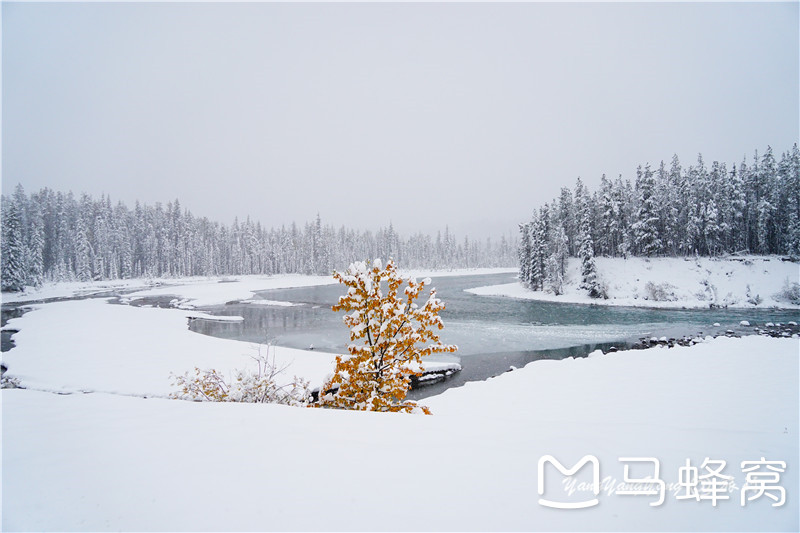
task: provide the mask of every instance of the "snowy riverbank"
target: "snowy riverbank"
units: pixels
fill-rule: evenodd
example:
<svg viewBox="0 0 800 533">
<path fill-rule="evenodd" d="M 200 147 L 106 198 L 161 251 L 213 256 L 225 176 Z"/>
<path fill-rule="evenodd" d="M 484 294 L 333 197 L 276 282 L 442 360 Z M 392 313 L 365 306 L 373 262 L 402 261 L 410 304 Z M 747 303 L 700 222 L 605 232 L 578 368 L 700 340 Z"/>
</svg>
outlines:
<svg viewBox="0 0 800 533">
<path fill-rule="evenodd" d="M 223 339 L 197 334 L 187 328 L 187 318 L 207 315 L 190 310 L 149 308 L 109 304 L 105 298 L 34 304 L 33 309 L 21 317 L 11 319 L 4 329 L 16 330 L 14 337 L 16 347 L 3 354 L 3 361 L 9 368 L 8 375 L 17 378 L 23 386 L 39 390 L 59 392 L 98 392 L 147 397 L 165 397 L 176 390 L 172 383 L 175 376 L 190 372 L 196 367 L 203 369 L 214 368 L 229 377 L 236 369 L 256 369 L 256 362 L 251 358 L 259 354 L 266 355 L 265 346 L 242 341 Z M 319 387 L 334 367 L 335 354 L 271 346 L 269 354 L 278 367 L 287 367 L 284 375 L 288 383 L 294 375 L 310 381 L 312 387 Z M 459 367 L 451 362 L 429 361 L 424 370 L 437 371 Z M 231 321 L 239 317 L 221 317 Z"/>
<path fill-rule="evenodd" d="M 225 375 L 251 365 L 256 345 L 200 335 L 187 330 L 187 319 L 198 311 L 114 305 L 100 298 L 29 305 L 33 310 L 8 322 L 17 346 L 2 356 L 9 373 L 29 389 L 1 391 L 3 421 L 2 530 L 618 530 L 798 530 L 798 339 L 747 338 L 709 338 L 694 347 L 658 348 L 554 361 L 538 361 L 484 382 L 476 382 L 421 401 L 435 412 L 431 417 L 296 408 L 272 405 L 195 403 L 164 398 L 174 390 L 170 377 L 195 368 L 215 368 Z M 687 459 L 705 475 L 704 459 L 725 461 L 724 474 L 735 478 L 729 500 L 679 500 L 669 491 L 662 505 L 651 507 L 657 496 L 627 496 L 616 492 L 624 478 L 622 457 L 657 459 L 662 481 L 675 487 Z M 549 477 L 545 496 L 538 494 L 538 460 L 551 454 L 568 468 L 588 454 L 598 459 L 602 484 L 597 507 L 576 511 L 541 506 L 539 498 L 589 500 L 584 483 L 572 495 L 562 492 L 556 469 L 543 471 Z M 786 490 L 786 504 L 774 508 L 766 495 L 742 507 L 739 494 L 745 481 L 741 461 L 786 461 L 779 485 Z M 287 379 L 296 374 L 319 384 L 332 369 L 334 354 L 274 347 L 277 364 L 288 364 Z M 245 294 L 247 280 L 224 283 L 206 280 L 174 287 L 152 288 L 193 303 Z M 652 475 L 653 461 L 632 466 L 631 477 Z M 585 482 L 586 467 L 574 479 Z"/>
<path fill-rule="evenodd" d="M 532 291 L 517 283 L 513 283 L 470 289 L 470 293 L 487 296 L 503 296 L 515 298 L 566 303 L 671 308 L 707 308 L 711 306 L 741 308 L 767 308 L 772 307 L 800 309 L 798 301 L 793 302 L 786 296 L 786 288 L 800 281 L 800 264 L 782 260 L 777 256 L 749 256 L 723 259 L 709 258 L 596 258 L 598 278 L 607 288 L 608 299 L 593 299 L 580 287 L 580 260 L 571 257 L 566 273 L 563 294 L 556 296 L 552 292 Z"/>
<path fill-rule="evenodd" d="M 336 283 L 332 276 L 317 276 L 294 274 L 268 276 L 255 275 L 251 276 L 189 277 L 183 278 L 146 278 L 85 282 L 69 282 L 47 283 L 38 288 L 28 287 L 25 291 L 16 293 L 2 292 L 2 303 L 23 303 L 62 298 L 83 297 L 115 291 L 126 291 L 128 298 L 174 296 L 186 307 L 196 307 L 222 304 L 231 301 L 241 301 L 250 299 L 256 292 L 264 290 L 303 287 Z M 401 270 L 402 274 L 421 278 L 428 277 L 461 276 L 517 272 L 515 268 L 466 268 L 450 270 L 433 270 L 413 269 Z"/>
<path fill-rule="evenodd" d="M 714 339 L 690 348 L 656 349 L 561 361 L 540 361 L 483 383 L 473 383 L 426 400 L 435 416 L 349 412 L 248 404 L 214 404 L 100 394 L 58 395 L 28 390 L 3 390 L 3 529 L 8 530 L 564 530 L 798 530 L 798 374 L 797 339 Z M 622 457 L 645 457 L 659 461 L 661 481 L 674 485 L 687 459 L 704 474 L 703 459 L 726 461 L 722 474 L 733 476 L 736 486 L 728 500 L 679 500 L 669 491 L 662 506 L 651 506 L 660 496 L 628 496 L 613 490 L 624 478 Z M 537 462 L 550 454 L 569 467 L 588 454 L 597 457 L 603 482 L 596 506 L 582 510 L 552 509 L 539 504 Z M 742 507 L 739 493 L 746 480 L 739 463 L 763 458 L 788 463 L 777 484 L 786 490 L 786 504 L 774 508 L 766 495 Z M 561 490 L 557 470 L 545 470 L 547 498 L 589 500 L 592 496 L 581 484 L 571 497 Z M 109 343 L 106 352 L 111 361 L 95 360 L 91 366 L 111 367 L 120 343 Z M 631 477 L 653 475 L 653 461 L 632 466 Z M 144 357 L 139 363 L 154 373 L 156 358 Z M 20 339 L 18 351 L 34 339 Z M 358 464 L 381 465 L 370 468 L 351 467 Z M 574 479 L 590 473 L 586 467 Z"/>
</svg>

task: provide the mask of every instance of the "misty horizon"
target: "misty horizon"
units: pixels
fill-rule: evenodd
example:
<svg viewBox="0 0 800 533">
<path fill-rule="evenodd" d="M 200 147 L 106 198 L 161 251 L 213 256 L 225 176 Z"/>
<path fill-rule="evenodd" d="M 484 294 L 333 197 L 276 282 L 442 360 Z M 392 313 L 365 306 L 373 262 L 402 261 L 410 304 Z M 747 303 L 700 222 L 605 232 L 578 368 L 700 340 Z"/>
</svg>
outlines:
<svg viewBox="0 0 800 533">
<path fill-rule="evenodd" d="M 319 214 L 326 223 L 363 230 L 391 225 L 401 234 L 444 230 L 476 238 L 508 236 L 537 207 L 580 179 L 594 191 L 601 177 L 632 179 L 637 165 L 657 165 L 677 154 L 683 165 L 693 164 L 700 152 L 706 160 L 737 164 L 770 145 L 778 155 L 798 140 L 798 4 L 15 4 L 3 4 L 3 193 L 7 195 L 20 182 L 30 194 L 42 187 L 153 205 L 179 199 L 185 210 L 227 224 L 250 217 L 268 228 L 311 220 Z"/>
</svg>

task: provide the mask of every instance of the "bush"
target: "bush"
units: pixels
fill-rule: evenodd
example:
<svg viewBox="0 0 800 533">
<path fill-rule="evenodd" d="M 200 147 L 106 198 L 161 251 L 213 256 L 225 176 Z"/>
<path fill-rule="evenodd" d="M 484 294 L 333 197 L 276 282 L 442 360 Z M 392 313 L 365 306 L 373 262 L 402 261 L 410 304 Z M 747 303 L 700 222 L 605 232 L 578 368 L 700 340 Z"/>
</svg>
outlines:
<svg viewBox="0 0 800 533">
<path fill-rule="evenodd" d="M 262 355 L 260 346 L 258 355 L 253 357 L 257 364 L 256 372 L 248 370 L 234 370 L 234 379 L 228 380 L 215 369 L 202 370 L 196 367 L 192 377 L 188 372 L 181 376 L 176 376 L 174 384 L 181 390 L 169 396 L 173 398 L 200 401 L 258 403 L 273 403 L 302 406 L 307 405 L 311 397 L 308 382 L 295 376 L 290 382 L 281 385 L 278 380 L 288 367 L 277 367 L 273 354 L 270 358 L 271 345 L 266 345 L 266 355 Z"/>
<path fill-rule="evenodd" d="M 700 281 L 703 290 L 698 291 L 695 295 L 699 300 L 704 301 L 708 300 L 712 302 L 712 304 L 717 301 L 717 289 L 715 285 L 711 283 L 708 279 L 704 279 Z"/>
<path fill-rule="evenodd" d="M 774 295 L 774 298 L 779 301 L 784 301 L 796 305 L 800 305 L 800 283 L 796 282 L 790 282 L 788 278 L 785 278 L 782 289 Z"/>
<path fill-rule="evenodd" d="M 678 299 L 674 292 L 675 286 L 667 282 L 656 285 L 652 281 L 648 281 L 645 286 L 646 299 L 654 301 L 675 301 Z"/>
<path fill-rule="evenodd" d="M 347 293 L 340 298 L 332 311 L 346 311 L 343 321 L 350 331 L 349 355 L 337 355 L 334 375 L 323 386 L 319 404 L 324 407 L 333 407 L 346 409 L 397 412 L 414 412 L 418 410 L 430 415 L 430 410 L 405 399 L 410 383 L 411 376 L 420 376 L 422 372 L 421 357 L 436 353 L 457 351 L 457 346 L 442 344 L 433 329 L 443 329 L 443 324 L 438 314 L 445 306 L 436 296 L 436 289 L 431 289 L 427 301 L 421 306 L 414 302 L 425 286 L 431 282 L 428 278 L 418 283 L 415 279 L 401 277 L 391 259 L 383 269 L 380 260 L 375 260 L 370 268 L 363 262 L 353 263 L 344 273 L 334 272 L 334 278 L 348 287 Z M 400 296 L 399 291 L 404 282 L 408 284 Z M 382 282 L 388 290 L 384 296 Z"/>
<path fill-rule="evenodd" d="M 746 298 L 747 302 L 755 306 L 760 305 L 763 301 L 762 297 L 758 294 L 754 295 L 751 294 L 751 289 L 749 283 L 746 287 Z"/>
</svg>

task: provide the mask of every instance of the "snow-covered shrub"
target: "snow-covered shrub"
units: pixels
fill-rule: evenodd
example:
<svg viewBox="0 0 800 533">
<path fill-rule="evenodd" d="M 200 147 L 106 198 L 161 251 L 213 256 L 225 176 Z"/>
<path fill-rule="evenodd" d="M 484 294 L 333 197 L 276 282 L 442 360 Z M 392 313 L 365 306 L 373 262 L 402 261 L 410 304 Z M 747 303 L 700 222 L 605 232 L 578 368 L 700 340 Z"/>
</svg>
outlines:
<svg viewBox="0 0 800 533">
<path fill-rule="evenodd" d="M 422 375 L 421 357 L 436 353 L 457 351 L 457 346 L 442 344 L 433 329 L 443 329 L 443 323 L 438 314 L 445 306 L 436 296 L 436 289 L 431 289 L 427 301 L 420 306 L 415 301 L 430 279 L 419 282 L 412 278 L 401 277 L 391 259 L 383 269 L 380 260 L 375 260 L 370 268 L 365 262 L 352 263 L 344 273 L 334 272 L 333 277 L 348 288 L 346 294 L 340 297 L 332 311 L 346 311 L 343 321 L 350 330 L 349 355 L 337 355 L 334 375 L 324 383 L 319 406 L 359 410 L 398 412 L 422 412 L 430 414 L 428 409 L 405 399 L 410 383 L 410 377 Z M 400 295 L 399 290 L 403 283 L 408 284 Z M 388 289 L 384 295 L 383 286 Z"/>
<path fill-rule="evenodd" d="M 608 284 L 606 280 L 598 276 L 597 281 L 596 288 L 597 298 L 607 299 L 609 298 L 608 291 Z"/>
<path fill-rule="evenodd" d="M 700 281 L 702 289 L 695 294 L 698 300 L 703 301 L 710 300 L 712 303 L 717 301 L 717 290 L 716 285 L 712 284 L 707 278 Z"/>
<path fill-rule="evenodd" d="M 796 282 L 792 282 L 786 277 L 782 289 L 774 295 L 774 298 L 779 301 L 784 301 L 796 305 L 800 305 L 800 283 Z"/>
<path fill-rule="evenodd" d="M 564 275 L 557 260 L 552 256 L 547 259 L 546 263 L 547 275 L 545 281 L 545 289 L 557 296 L 563 294 L 564 290 L 563 288 L 564 284 Z"/>
<path fill-rule="evenodd" d="M 14 377 L 6 376 L 4 373 L 0 379 L 0 389 L 11 389 L 22 388 L 20 383 L 18 379 Z"/>
<path fill-rule="evenodd" d="M 277 367 L 274 357 L 269 355 L 270 346 L 267 345 L 266 355 L 259 354 L 253 358 L 257 364 L 257 371 L 235 369 L 233 379 L 228 380 L 215 369 L 202 370 L 196 367 L 193 375 L 185 374 L 175 378 L 175 384 L 180 390 L 170 395 L 172 398 L 199 401 L 257 403 L 273 403 L 302 406 L 307 405 L 311 397 L 308 382 L 295 376 L 291 381 L 282 384 L 279 380 L 287 367 Z"/>
<path fill-rule="evenodd" d="M 763 301 L 762 297 L 758 294 L 754 295 L 751 294 L 751 289 L 749 283 L 746 287 L 746 301 L 752 305 L 756 306 L 760 305 Z"/>
<path fill-rule="evenodd" d="M 667 282 L 659 284 L 654 284 L 652 281 L 648 281 L 645 286 L 646 299 L 654 301 L 675 301 L 678 299 L 674 292 L 675 286 Z"/>
</svg>

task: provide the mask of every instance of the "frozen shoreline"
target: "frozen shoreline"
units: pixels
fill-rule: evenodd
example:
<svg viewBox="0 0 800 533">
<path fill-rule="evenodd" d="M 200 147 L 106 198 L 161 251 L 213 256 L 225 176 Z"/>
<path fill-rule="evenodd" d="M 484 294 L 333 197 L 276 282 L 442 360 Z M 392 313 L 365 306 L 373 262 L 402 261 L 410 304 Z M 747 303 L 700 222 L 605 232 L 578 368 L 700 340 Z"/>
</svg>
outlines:
<svg viewBox="0 0 800 533">
<path fill-rule="evenodd" d="M 19 293 L 2 293 L 2 303 L 26 303 L 44 300 L 90 296 L 111 291 L 131 291 L 127 298 L 174 296 L 180 300 L 185 300 L 187 308 L 216 305 L 235 300 L 249 300 L 257 292 L 265 290 L 316 286 L 336 283 L 332 276 L 321 276 L 294 274 L 283 274 L 268 276 L 257 275 L 247 276 L 234 276 L 200 277 L 114 280 L 91 282 L 70 282 L 48 283 L 39 288 L 29 287 L 26 291 Z M 430 277 L 461 276 L 517 272 L 516 268 L 478 268 L 472 269 L 438 270 L 409 269 L 400 271 L 405 275 L 419 278 Z"/>
<path fill-rule="evenodd" d="M 11 375 L 35 390 L 3 390 L 0 394 L 3 417 L 3 530 L 375 530 L 388 523 L 397 530 L 583 530 L 641 530 L 641 524 L 656 523 L 665 530 L 798 530 L 798 381 L 798 340 L 757 337 L 704 339 L 695 346 L 591 354 L 588 358 L 537 361 L 484 382 L 472 382 L 419 402 L 432 408 L 434 416 L 353 412 L 254 404 L 202 403 L 165 399 L 174 389 L 169 376 L 199 368 L 214 368 L 225 374 L 252 364 L 254 344 L 199 335 L 188 330 L 185 322 L 198 311 L 114 305 L 99 298 L 29 305 L 33 310 L 9 321 L 17 347 L 2 355 Z M 659 461 L 661 479 L 674 485 L 687 459 L 698 468 L 706 457 L 727 462 L 725 471 L 741 486 L 745 478 L 739 464 L 763 458 L 788 464 L 779 481 L 788 494 L 784 505 L 774 509 L 766 498 L 741 506 L 738 490 L 715 508 L 707 501 L 679 501 L 669 492 L 662 506 L 650 507 L 654 497 L 628 496 L 603 490 L 597 506 L 576 512 L 539 505 L 537 461 L 550 454 L 569 467 L 588 454 L 599 459 L 602 480 L 623 480 L 621 457 L 647 457 Z M 319 384 L 332 369 L 334 354 L 273 347 L 277 364 L 290 363 L 287 379 L 296 374 Z M 420 504 L 413 512 L 379 489 L 389 483 L 392 493 L 417 498 Z M 199 282 L 182 296 L 221 297 Z M 365 464 L 380 465 L 351 476 L 345 465 Z M 558 498 L 557 483 L 546 494 Z"/>
<path fill-rule="evenodd" d="M 722 307 L 748 309 L 763 308 L 800 309 L 800 305 L 779 298 L 785 284 L 800 281 L 800 263 L 783 261 L 778 257 L 747 256 L 738 258 L 719 259 L 705 258 L 596 258 L 598 277 L 607 287 L 609 299 L 594 299 L 589 297 L 585 290 L 580 289 L 580 260 L 573 258 L 569 260 L 563 294 L 556 296 L 552 292 L 532 291 L 519 282 L 468 289 L 469 293 L 484 296 L 498 296 L 550 302 L 599 305 L 661 308 L 697 308 Z"/>
<path fill-rule="evenodd" d="M 3 390 L 3 530 L 374 530 L 387 523 L 397 530 L 583 530 L 641 530 L 642 524 L 655 523 L 665 530 L 798 530 L 798 469 L 797 339 L 746 338 L 709 340 L 691 348 L 653 349 L 579 359 L 534 362 L 519 370 L 425 399 L 434 416 L 353 412 L 250 404 L 218 404 L 100 394 L 55 394 L 26 390 Z M 664 483 L 675 484 L 686 461 L 699 468 L 705 457 L 726 462 L 724 473 L 733 477 L 739 488 L 715 507 L 708 501 L 680 501 L 669 491 L 662 506 L 651 507 L 657 496 L 627 496 L 605 489 L 624 479 L 621 458 L 634 455 L 658 461 Z M 598 458 L 604 483 L 598 506 L 578 511 L 548 508 L 537 503 L 537 460 L 551 454 L 569 467 L 588 454 Z M 788 492 L 785 504 L 775 509 L 765 497 L 742 507 L 738 496 L 745 478 L 739 463 L 764 458 L 789 464 L 778 484 Z M 378 490 L 390 478 L 393 492 L 417 496 L 421 504 L 413 512 Z M 341 467 L 366 463 L 382 465 L 353 476 Z M 557 479 L 548 485 L 548 498 L 564 498 Z"/>
</svg>

